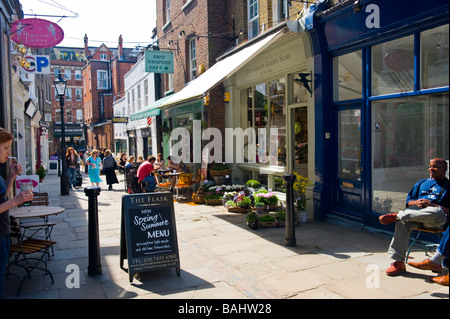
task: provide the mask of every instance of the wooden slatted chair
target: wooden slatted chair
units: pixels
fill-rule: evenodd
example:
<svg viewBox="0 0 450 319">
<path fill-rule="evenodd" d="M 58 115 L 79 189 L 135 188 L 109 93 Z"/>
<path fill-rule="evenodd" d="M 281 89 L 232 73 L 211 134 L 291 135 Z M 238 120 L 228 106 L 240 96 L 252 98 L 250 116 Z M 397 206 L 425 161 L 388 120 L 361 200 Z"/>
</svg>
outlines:
<svg viewBox="0 0 450 319">
<path fill-rule="evenodd" d="M 49 249 L 57 242 L 43 239 L 25 238 L 22 234 L 19 226 L 16 220 L 13 216 L 10 216 L 10 227 L 11 231 L 10 235 L 11 241 L 11 245 L 9 251 L 12 255 L 13 259 L 9 261 L 7 276 L 9 273 L 11 266 L 17 266 L 25 270 L 26 274 L 22 276 L 16 274 L 21 280 L 18 290 L 18 296 L 20 292 L 25 279 L 31 278 L 31 272 L 36 269 L 43 271 L 50 276 L 52 285 L 55 282 L 52 274 L 47 267 L 47 257 L 49 254 Z M 43 262 L 44 267 L 39 265 Z"/>
</svg>

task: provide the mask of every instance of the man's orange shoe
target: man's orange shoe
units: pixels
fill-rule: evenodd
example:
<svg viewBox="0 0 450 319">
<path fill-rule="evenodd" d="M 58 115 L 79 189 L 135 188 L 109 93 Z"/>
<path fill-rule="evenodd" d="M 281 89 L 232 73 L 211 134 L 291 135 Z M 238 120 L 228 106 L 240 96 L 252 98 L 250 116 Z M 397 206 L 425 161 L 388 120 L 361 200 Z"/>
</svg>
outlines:
<svg viewBox="0 0 450 319">
<path fill-rule="evenodd" d="M 413 263 L 415 262 L 408 262 L 408 266 L 409 265 L 415 268 L 423 270 L 430 270 L 434 272 L 440 272 L 442 269 L 441 265 L 431 262 L 430 258 L 426 259 L 421 262 Z"/>
<path fill-rule="evenodd" d="M 398 213 L 388 213 L 390 214 L 386 214 L 379 217 L 379 222 L 384 225 L 387 225 L 397 221 L 397 217 L 396 217 Z"/>
<path fill-rule="evenodd" d="M 405 263 L 400 261 L 396 261 L 391 264 L 391 266 L 386 270 L 386 274 L 389 276 L 394 276 L 404 272 L 406 272 L 406 270 Z"/>
<path fill-rule="evenodd" d="M 439 284 L 446 286 L 449 286 L 449 274 L 446 275 L 432 278 L 432 281 Z"/>
</svg>

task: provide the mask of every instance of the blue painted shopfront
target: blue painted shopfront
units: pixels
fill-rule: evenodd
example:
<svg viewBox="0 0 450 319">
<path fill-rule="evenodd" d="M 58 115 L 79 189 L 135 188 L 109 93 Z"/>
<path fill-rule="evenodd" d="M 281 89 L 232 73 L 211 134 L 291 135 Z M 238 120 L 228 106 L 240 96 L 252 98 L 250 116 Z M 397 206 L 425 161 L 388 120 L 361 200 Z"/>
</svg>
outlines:
<svg viewBox="0 0 450 319">
<path fill-rule="evenodd" d="M 316 219 L 336 218 L 379 229 L 378 217 L 383 213 L 403 209 L 407 192 L 417 180 L 428 177 L 427 169 L 430 158 L 437 157 L 449 160 L 449 79 L 449 5 L 447 1 L 380 0 L 376 1 L 347 1 L 329 8 L 326 2 L 315 7 L 306 19 L 306 25 L 312 40 L 314 55 L 314 85 L 316 138 L 315 155 L 316 182 L 314 189 L 314 207 Z"/>
</svg>

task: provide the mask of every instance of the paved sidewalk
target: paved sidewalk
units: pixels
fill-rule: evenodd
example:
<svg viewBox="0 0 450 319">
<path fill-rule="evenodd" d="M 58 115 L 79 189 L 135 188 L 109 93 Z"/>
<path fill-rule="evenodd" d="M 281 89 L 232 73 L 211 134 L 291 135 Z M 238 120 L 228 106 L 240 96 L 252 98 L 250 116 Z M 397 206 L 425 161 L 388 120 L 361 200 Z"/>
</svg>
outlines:
<svg viewBox="0 0 450 319">
<path fill-rule="evenodd" d="M 430 282 L 432 272 L 408 268 L 408 272 L 402 276 L 388 277 L 384 273 L 390 262 L 386 253 L 390 240 L 389 236 L 353 229 L 330 223 L 309 221 L 295 228 L 297 247 L 284 247 L 284 228 L 267 228 L 254 231 L 246 226 L 245 215 L 227 212 L 222 206 L 211 206 L 174 202 L 181 268 L 181 276 L 176 275 L 175 268 L 140 274 L 130 283 L 126 272 L 120 268 L 120 245 L 121 199 L 124 194 L 123 184 L 114 185 L 114 190 L 108 191 L 105 182 L 98 198 L 101 259 L 103 274 L 88 277 L 88 199 L 84 192 L 84 187 L 89 186 L 88 179 L 85 175 L 83 188 L 70 192 L 70 196 L 59 196 L 59 178 L 54 175 L 47 175 L 40 189 L 49 193 L 51 205 L 65 207 L 65 212 L 50 219 L 58 224 L 53 229 L 52 239 L 56 241 L 54 256 L 50 259 L 49 268 L 55 277 L 55 283 L 51 285 L 49 277 L 36 272 L 32 278 L 24 283 L 21 295 L 16 297 L 18 282 L 12 277 L 5 280 L 4 298 L 78 299 L 103 299 L 124 298 L 157 299 L 161 298 L 180 299 L 312 299 L 325 298 L 329 299 L 424 298 L 449 299 L 449 288 Z M 422 252 L 413 252 L 414 260 L 422 260 L 426 255 Z M 72 270 L 79 268 L 79 278 Z M 79 288 L 68 288 L 79 282 Z"/>
</svg>

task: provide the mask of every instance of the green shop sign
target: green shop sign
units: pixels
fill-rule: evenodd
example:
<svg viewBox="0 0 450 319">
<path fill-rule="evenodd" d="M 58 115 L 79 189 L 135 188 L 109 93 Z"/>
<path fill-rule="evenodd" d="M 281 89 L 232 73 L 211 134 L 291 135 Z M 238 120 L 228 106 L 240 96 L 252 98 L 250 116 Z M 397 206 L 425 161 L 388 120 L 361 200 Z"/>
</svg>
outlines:
<svg viewBox="0 0 450 319">
<path fill-rule="evenodd" d="M 145 72 L 156 73 L 174 73 L 174 56 L 172 51 L 166 51 L 146 50 L 145 53 Z"/>
<path fill-rule="evenodd" d="M 150 117 L 160 115 L 160 109 L 156 108 L 151 108 L 135 114 L 134 114 L 130 116 L 130 121 L 134 121 Z"/>
<path fill-rule="evenodd" d="M 188 103 L 183 104 L 179 106 L 174 107 L 170 107 L 164 110 L 164 113 L 165 117 L 170 117 L 182 114 L 189 113 L 201 112 L 202 110 L 203 102 L 204 101 L 200 100 L 198 102 Z"/>
</svg>

